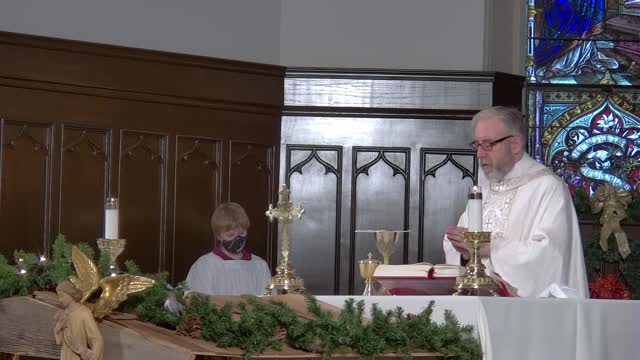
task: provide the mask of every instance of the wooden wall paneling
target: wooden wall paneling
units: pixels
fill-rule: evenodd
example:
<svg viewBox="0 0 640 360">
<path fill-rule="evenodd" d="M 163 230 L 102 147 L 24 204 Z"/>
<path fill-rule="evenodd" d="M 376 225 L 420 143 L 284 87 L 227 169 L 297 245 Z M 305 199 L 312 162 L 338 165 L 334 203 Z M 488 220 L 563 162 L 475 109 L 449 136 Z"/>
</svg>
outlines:
<svg viewBox="0 0 640 360">
<path fill-rule="evenodd" d="M 496 106 L 498 105 L 514 107 L 523 111 L 524 98 L 524 94 L 523 90 L 524 86 L 524 79 L 522 76 L 497 72 L 494 75 L 494 84 L 492 92 L 492 105 Z"/>
<path fill-rule="evenodd" d="M 211 250 L 215 244 L 210 225 L 210 216 L 221 201 L 222 173 L 221 139 L 178 135 L 176 140 L 174 205 L 173 218 L 174 225 L 173 236 L 173 245 L 170 253 L 172 257 L 172 275 L 174 282 L 179 282 L 185 279 L 189 269 L 195 259 Z"/>
<path fill-rule="evenodd" d="M 475 152 L 470 149 L 420 148 L 419 213 L 418 256 L 417 261 L 422 262 L 427 258 L 431 260 L 440 258 L 444 264 L 442 245 L 443 235 L 446 228 L 451 223 L 446 223 L 446 219 L 457 219 L 463 211 L 469 188 L 477 182 L 478 170 L 478 165 Z M 455 204 L 463 204 L 462 208 L 458 208 Z"/>
<path fill-rule="evenodd" d="M 55 227 L 55 235 L 62 232 L 70 242 L 86 242 L 96 247 L 95 239 L 104 237 L 104 203 L 109 194 L 109 172 L 111 133 L 109 129 L 89 128 L 62 125 L 59 180 L 59 187 L 54 193 L 59 197 L 58 203 L 58 222 Z"/>
<path fill-rule="evenodd" d="M 2 229 L 2 241 L 0 241 L 0 252 L 8 256 L 18 249 L 40 253 L 44 253 L 48 246 L 49 241 L 51 185 L 52 172 L 53 124 L 2 120 L 1 125 L 0 154 L 2 159 L 0 165 L 1 176 L 0 187 L 0 229 Z"/>
<path fill-rule="evenodd" d="M 374 253 L 376 248 L 374 234 L 370 233 L 356 233 L 355 230 L 409 230 L 411 148 L 400 147 L 353 146 L 352 151 L 351 206 L 349 265 L 349 294 L 361 293 L 364 288 L 363 281 L 355 281 L 360 279 L 357 261 L 366 258 L 368 253 Z M 400 235 L 396 250 L 389 261 L 393 264 L 408 264 L 409 233 L 404 233 Z M 370 227 L 373 222 L 375 228 L 360 228 L 365 224 Z"/>
<path fill-rule="evenodd" d="M 270 190 L 275 187 L 274 157 L 276 152 L 274 146 L 247 142 L 231 141 L 229 145 L 229 188 L 228 197 L 229 201 L 238 203 L 244 207 L 251 221 L 251 226 L 249 231 L 248 248 L 254 253 L 264 258 L 269 262 L 273 272 L 273 263 L 268 260 L 273 259 L 273 252 L 277 249 L 273 236 L 273 227 L 277 227 L 276 224 L 270 223 L 265 215 L 269 203 L 274 205 L 277 199 Z"/>
<path fill-rule="evenodd" d="M 24 244 L 29 250 L 40 252 L 59 231 L 67 234 L 70 242 L 92 242 L 103 234 L 103 198 L 112 196 L 120 199 L 121 235 L 129 241 L 121 259 L 133 258 L 146 271 L 169 270 L 175 282 L 183 280 L 186 270 L 210 241 L 209 218 L 217 203 L 230 199 L 244 202 L 253 220 L 252 235 L 260 242 L 254 251 L 274 265 L 276 252 L 275 227 L 268 223 L 263 211 L 277 192 L 274 169 L 278 167 L 277 157 L 283 97 L 284 67 L 26 35 L 0 32 L 0 110 L 5 119 L 27 123 L 31 136 L 48 147 L 46 156 L 5 151 L 7 146 L 0 144 L 0 250 L 5 257 Z M 217 170 L 204 166 L 197 154 L 182 162 L 176 157 L 188 152 L 197 139 L 200 150 L 218 162 Z M 250 166 L 243 159 L 234 169 L 229 162 L 247 152 L 240 144 L 254 144 L 254 151 L 246 159 L 255 170 L 257 156 L 265 174 L 247 170 Z M 17 136 L 22 126 L 6 122 L 0 129 L 0 142 Z M 44 142 L 43 123 L 48 127 L 48 142 Z"/>
<path fill-rule="evenodd" d="M 121 257 L 136 259 L 142 270 L 146 272 L 156 272 L 164 269 L 164 254 L 166 222 L 165 218 L 167 195 L 167 163 L 169 162 L 167 144 L 168 134 L 127 130 L 122 130 L 120 134 L 121 138 L 121 148 L 119 165 L 120 171 L 118 190 L 118 195 L 120 206 L 120 237 L 127 239 L 127 246 Z"/>
<path fill-rule="evenodd" d="M 294 204 L 302 203 L 305 212 L 302 220 L 306 226 L 294 225 L 289 227 L 291 241 L 296 250 L 291 252 L 290 257 L 298 275 L 304 279 L 306 289 L 314 294 L 339 294 L 341 270 L 340 261 L 341 256 L 342 200 L 342 189 L 343 173 L 342 162 L 343 146 L 287 144 L 285 161 L 286 173 L 286 182 L 291 190 L 291 198 Z M 333 267 L 333 277 L 327 275 Z"/>
<path fill-rule="evenodd" d="M 278 113 L 282 103 L 282 79 L 284 75 L 284 68 L 278 66 L 197 56 L 98 44 L 4 32 L 0 32 L 0 51 L 3 55 L 0 77 L 11 77 L 15 79 L 37 80 L 53 84 L 61 84 L 108 90 L 128 90 L 128 97 L 164 96 L 164 101 L 183 99 L 199 102 L 214 100 L 225 103 L 226 107 L 264 112 Z M 62 64 L 73 64 L 73 66 L 59 66 Z"/>
</svg>

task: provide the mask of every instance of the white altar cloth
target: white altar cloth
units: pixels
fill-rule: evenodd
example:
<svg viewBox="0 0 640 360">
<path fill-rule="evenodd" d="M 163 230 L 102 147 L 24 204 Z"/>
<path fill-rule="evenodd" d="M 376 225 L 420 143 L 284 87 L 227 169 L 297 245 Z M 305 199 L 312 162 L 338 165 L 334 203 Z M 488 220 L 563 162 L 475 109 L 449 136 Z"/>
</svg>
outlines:
<svg viewBox="0 0 640 360">
<path fill-rule="evenodd" d="M 627 360 L 640 359 L 640 301 L 559 299 L 543 298 L 501 298 L 462 296 L 374 296 L 370 297 L 352 296 L 357 300 L 364 299 L 367 305 L 377 303 L 382 310 L 389 310 L 401 306 L 407 313 L 417 313 L 423 310 L 431 299 L 435 301 L 433 321 L 443 322 L 444 309 L 451 309 L 462 325 L 470 324 L 474 326 L 481 343 L 485 360 L 510 360 L 514 359 L 549 360 L 563 359 L 588 360 Z M 317 296 L 318 300 L 341 307 L 349 296 Z"/>
</svg>

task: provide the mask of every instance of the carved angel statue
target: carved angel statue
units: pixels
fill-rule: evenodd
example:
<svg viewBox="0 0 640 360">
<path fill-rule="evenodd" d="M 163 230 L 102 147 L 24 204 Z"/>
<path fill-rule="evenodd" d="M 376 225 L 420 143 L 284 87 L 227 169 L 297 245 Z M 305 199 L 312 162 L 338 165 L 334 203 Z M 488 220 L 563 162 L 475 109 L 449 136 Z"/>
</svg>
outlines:
<svg viewBox="0 0 640 360">
<path fill-rule="evenodd" d="M 56 313 L 54 332 L 56 342 L 62 346 L 61 360 L 101 360 L 103 356 L 104 341 L 94 318 L 101 318 L 108 314 L 127 298 L 128 294 L 144 290 L 154 284 L 154 280 L 144 277 L 125 274 L 107 277 L 100 279 L 99 271 L 93 262 L 81 251 L 77 247 L 72 246 L 72 261 L 76 270 L 77 276 L 70 276 L 70 281 L 64 281 L 59 284 L 56 289 L 59 299 L 66 310 Z M 96 304 L 84 304 L 87 299 L 101 286 L 102 294 Z"/>
<path fill-rule="evenodd" d="M 611 184 L 607 183 L 602 185 L 597 189 L 590 202 L 592 213 L 596 214 L 602 211 L 600 222 L 602 226 L 600 234 L 600 244 L 603 251 L 607 251 L 608 247 L 608 240 L 611 234 L 613 234 L 617 242 L 619 253 L 624 260 L 631 252 L 626 234 L 622 229 L 619 222 L 627 217 L 626 210 L 632 199 L 630 193 L 623 189 L 616 189 Z"/>
<path fill-rule="evenodd" d="M 55 316 L 56 323 L 54 329 L 54 334 L 56 343 L 62 346 L 61 355 L 60 359 L 65 360 L 101 360 L 103 355 L 104 341 L 92 313 L 90 309 L 80 303 L 82 296 L 82 292 L 74 285 L 69 281 L 64 281 L 57 286 L 56 290 L 59 299 L 65 308 L 65 310 L 59 311 Z"/>
<path fill-rule="evenodd" d="M 82 293 L 81 302 L 85 302 L 99 286 L 102 288 L 102 294 L 93 308 L 93 314 L 95 318 L 101 318 L 113 311 L 121 302 L 125 300 L 129 294 L 144 290 L 154 284 L 154 280 L 146 277 L 125 274 L 113 276 L 108 276 L 101 279 L 96 265 L 83 253 L 77 247 L 73 246 L 72 251 L 72 261 L 76 270 L 77 276 L 71 276 L 70 280 Z"/>
</svg>

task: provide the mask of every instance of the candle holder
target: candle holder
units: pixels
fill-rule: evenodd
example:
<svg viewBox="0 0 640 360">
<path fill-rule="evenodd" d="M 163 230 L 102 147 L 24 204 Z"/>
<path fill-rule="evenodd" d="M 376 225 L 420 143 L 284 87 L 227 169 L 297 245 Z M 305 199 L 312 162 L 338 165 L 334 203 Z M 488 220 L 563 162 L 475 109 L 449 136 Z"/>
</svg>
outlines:
<svg viewBox="0 0 640 360">
<path fill-rule="evenodd" d="M 452 295 L 476 295 L 476 296 L 488 294 L 494 296 L 499 296 L 495 291 L 496 287 L 495 283 L 492 277 L 488 276 L 485 271 L 485 267 L 480 258 L 479 253 L 481 246 L 490 244 L 491 236 L 491 232 L 476 231 L 478 232 L 466 232 L 462 234 L 464 245 L 469 252 L 470 258 L 466 266 L 466 271 L 464 275 L 456 277 L 456 292 Z"/>
<path fill-rule="evenodd" d="M 98 248 L 100 249 L 101 253 L 105 253 L 109 255 L 109 267 L 110 275 L 113 276 L 117 275 L 120 271 L 117 264 L 117 259 L 120 254 L 124 251 L 126 244 L 126 239 L 108 239 L 99 238 L 97 241 Z"/>
</svg>

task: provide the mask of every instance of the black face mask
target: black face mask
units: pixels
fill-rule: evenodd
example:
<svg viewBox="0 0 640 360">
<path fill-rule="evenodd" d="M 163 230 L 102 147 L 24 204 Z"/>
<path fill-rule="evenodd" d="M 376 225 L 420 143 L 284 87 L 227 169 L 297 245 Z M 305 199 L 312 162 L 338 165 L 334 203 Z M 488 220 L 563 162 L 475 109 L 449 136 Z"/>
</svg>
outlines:
<svg viewBox="0 0 640 360">
<path fill-rule="evenodd" d="M 237 236 L 233 239 L 229 240 L 221 241 L 221 244 L 224 249 L 232 253 L 238 253 L 243 249 L 245 244 L 246 244 L 247 238 L 248 237 L 241 235 Z"/>
</svg>

